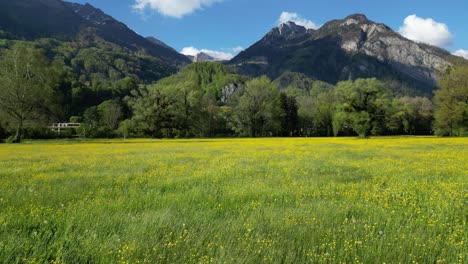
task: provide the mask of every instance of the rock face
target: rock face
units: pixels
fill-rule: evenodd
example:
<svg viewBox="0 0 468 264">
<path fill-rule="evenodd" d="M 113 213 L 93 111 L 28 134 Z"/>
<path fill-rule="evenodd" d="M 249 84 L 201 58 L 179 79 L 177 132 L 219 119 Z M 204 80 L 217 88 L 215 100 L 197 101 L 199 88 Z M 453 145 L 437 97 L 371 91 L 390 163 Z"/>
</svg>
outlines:
<svg viewBox="0 0 468 264">
<path fill-rule="evenodd" d="M 208 54 L 204 52 L 200 52 L 194 56 L 189 55 L 185 55 L 193 62 L 223 62 L 223 61 Z"/>
<path fill-rule="evenodd" d="M 304 26 L 297 25 L 293 22 L 288 22 L 280 25 L 280 26 L 273 29 L 260 41 L 264 45 L 269 45 L 271 46 L 280 45 L 285 42 L 296 41 L 299 39 L 304 37 L 308 31 Z M 313 30 L 310 31 L 313 32 Z"/>
<path fill-rule="evenodd" d="M 367 55 L 374 58 L 381 62 L 388 62 L 398 71 L 420 81 L 434 84 L 436 77 L 435 73 L 446 69 L 450 64 L 446 58 L 451 55 L 435 47 L 419 44 L 409 40 L 396 33 L 388 27 L 383 24 L 378 24 L 368 20 L 364 15 L 355 15 L 346 18 L 340 25 L 344 31 L 355 33 L 347 36 L 346 33 L 341 41 L 341 48 L 345 50 L 349 53 L 359 53 Z"/>
<path fill-rule="evenodd" d="M 364 77 L 375 77 L 398 80 L 420 88 L 429 92 L 435 87 L 437 73 L 444 70 L 451 65 L 449 61 L 451 56 L 448 52 L 436 47 L 414 42 L 403 37 L 384 24 L 378 23 L 368 20 L 366 16 L 361 14 L 355 14 L 339 20 L 333 20 L 325 24 L 317 30 L 308 30 L 291 22 L 281 25 L 270 32 L 262 39 L 230 61 L 239 73 L 255 76 L 266 74 L 274 79 L 286 71 L 300 72 L 317 79 L 331 83 L 335 83 L 339 81 Z"/>
<path fill-rule="evenodd" d="M 199 52 L 194 58 L 193 61 L 196 62 L 207 62 L 218 61 L 215 58 L 203 52 Z"/>
<path fill-rule="evenodd" d="M 285 36 L 285 37 L 303 34 L 307 32 L 306 28 L 302 26 L 298 25 L 297 25 L 293 22 L 288 22 L 280 25 L 277 29 L 278 32 L 280 36 Z"/>
</svg>

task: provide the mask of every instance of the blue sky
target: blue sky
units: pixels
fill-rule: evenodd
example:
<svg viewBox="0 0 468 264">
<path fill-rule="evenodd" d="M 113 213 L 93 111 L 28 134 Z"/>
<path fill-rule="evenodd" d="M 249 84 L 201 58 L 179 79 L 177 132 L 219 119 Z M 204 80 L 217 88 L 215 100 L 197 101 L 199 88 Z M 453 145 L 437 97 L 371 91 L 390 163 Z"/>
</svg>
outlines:
<svg viewBox="0 0 468 264">
<path fill-rule="evenodd" d="M 319 26 L 332 19 L 343 18 L 352 13 L 362 13 L 372 20 L 386 24 L 396 31 L 400 31 L 409 38 L 438 45 L 452 52 L 459 51 L 459 54 L 468 56 L 468 20 L 467 16 L 468 0 L 395 0 L 391 1 L 371 0 L 229 0 L 121 0 L 117 1 L 105 0 L 68 0 L 83 3 L 88 2 L 126 24 L 135 31 L 144 36 L 153 36 L 165 42 L 179 51 L 191 46 L 193 50 L 201 50 L 216 51 L 234 55 L 239 51 L 240 47 L 247 48 L 258 40 L 272 28 L 276 26 L 282 13 L 284 19 L 290 18 L 305 24 L 310 27 Z M 223 56 L 227 54 L 220 53 L 216 55 Z"/>
</svg>

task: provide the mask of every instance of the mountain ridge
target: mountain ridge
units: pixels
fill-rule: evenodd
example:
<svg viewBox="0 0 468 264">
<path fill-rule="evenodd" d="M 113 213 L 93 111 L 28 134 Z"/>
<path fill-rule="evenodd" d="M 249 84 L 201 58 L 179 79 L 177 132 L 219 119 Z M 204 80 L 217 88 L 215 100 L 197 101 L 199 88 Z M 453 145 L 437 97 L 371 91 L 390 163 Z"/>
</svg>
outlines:
<svg viewBox="0 0 468 264">
<path fill-rule="evenodd" d="M 233 58 L 229 63 L 238 73 L 252 76 L 267 75 L 274 79 L 286 71 L 301 72 L 313 78 L 331 83 L 335 83 L 339 81 L 366 77 L 395 78 L 418 87 L 422 93 L 431 93 L 436 86 L 437 74 L 452 66 L 451 59 L 452 55 L 443 49 L 412 41 L 403 37 L 384 24 L 372 21 L 362 14 L 354 14 L 342 19 L 331 20 L 316 30 L 312 29 L 307 30 L 293 22 L 288 22 L 275 27 L 262 38 L 250 47 Z"/>
<path fill-rule="evenodd" d="M 126 47 L 132 50 L 137 50 L 142 48 L 152 55 L 168 61 L 175 61 L 174 66 L 180 66 L 191 62 L 186 57 L 176 51 L 160 40 L 153 37 L 150 39 L 140 36 L 123 23 L 106 14 L 101 10 L 89 4 L 82 5 L 77 3 L 63 2 L 67 5 L 78 15 L 97 26 L 100 30 L 99 34 L 109 41 Z"/>
<path fill-rule="evenodd" d="M 132 52 L 145 52 L 160 59 L 172 67 L 177 68 L 190 63 L 190 60 L 167 45 L 160 45 L 139 35 L 129 28 L 123 23 L 88 3 L 82 4 L 58 0 L 18 0 L 12 1 L 0 0 L 0 30 L 8 32 L 16 39 L 36 40 L 42 38 L 53 38 L 61 40 L 69 41 L 78 39 L 83 33 L 89 34 L 89 32 L 109 42 L 125 48 Z"/>
</svg>

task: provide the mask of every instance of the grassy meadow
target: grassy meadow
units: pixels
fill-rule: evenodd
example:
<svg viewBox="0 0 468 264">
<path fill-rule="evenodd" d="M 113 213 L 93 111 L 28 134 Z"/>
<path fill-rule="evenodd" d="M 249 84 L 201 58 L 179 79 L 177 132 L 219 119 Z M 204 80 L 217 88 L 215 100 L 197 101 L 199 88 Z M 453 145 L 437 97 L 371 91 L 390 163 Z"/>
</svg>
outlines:
<svg viewBox="0 0 468 264">
<path fill-rule="evenodd" d="M 19 145 L 0 145 L 0 263 L 321 263 L 467 263 L 468 231 L 468 138 L 403 137 L 366 139 L 344 138 L 177 140 L 114 140 L 81 142 L 69 141 L 34 141 Z"/>
</svg>

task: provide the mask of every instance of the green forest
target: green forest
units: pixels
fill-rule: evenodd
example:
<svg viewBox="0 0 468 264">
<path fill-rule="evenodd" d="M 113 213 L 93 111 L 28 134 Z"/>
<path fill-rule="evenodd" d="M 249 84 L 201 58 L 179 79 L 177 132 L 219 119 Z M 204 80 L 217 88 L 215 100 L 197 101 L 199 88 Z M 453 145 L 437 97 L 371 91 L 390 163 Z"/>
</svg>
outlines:
<svg viewBox="0 0 468 264">
<path fill-rule="evenodd" d="M 141 52 L 130 53 L 104 41 L 88 40 L 84 37 L 80 42 L 66 42 L 49 39 L 43 39 L 32 42 L 1 40 L 0 45 L 0 138 L 5 142 L 19 142 L 23 139 L 74 137 L 89 138 L 140 137 L 163 138 L 218 137 L 284 137 L 341 136 L 414 135 L 462 136 L 468 135 L 468 66 L 451 67 L 439 77 L 438 88 L 432 98 L 413 95 L 391 80 L 380 80 L 373 78 L 342 81 L 334 85 L 308 78 L 298 73 L 287 72 L 277 79 L 272 80 L 265 76 L 254 78 L 238 75 L 228 66 L 216 62 L 194 63 L 183 67 L 177 73 L 156 58 Z M 58 134 L 47 127 L 56 122 L 82 123 L 79 128 Z"/>
</svg>

